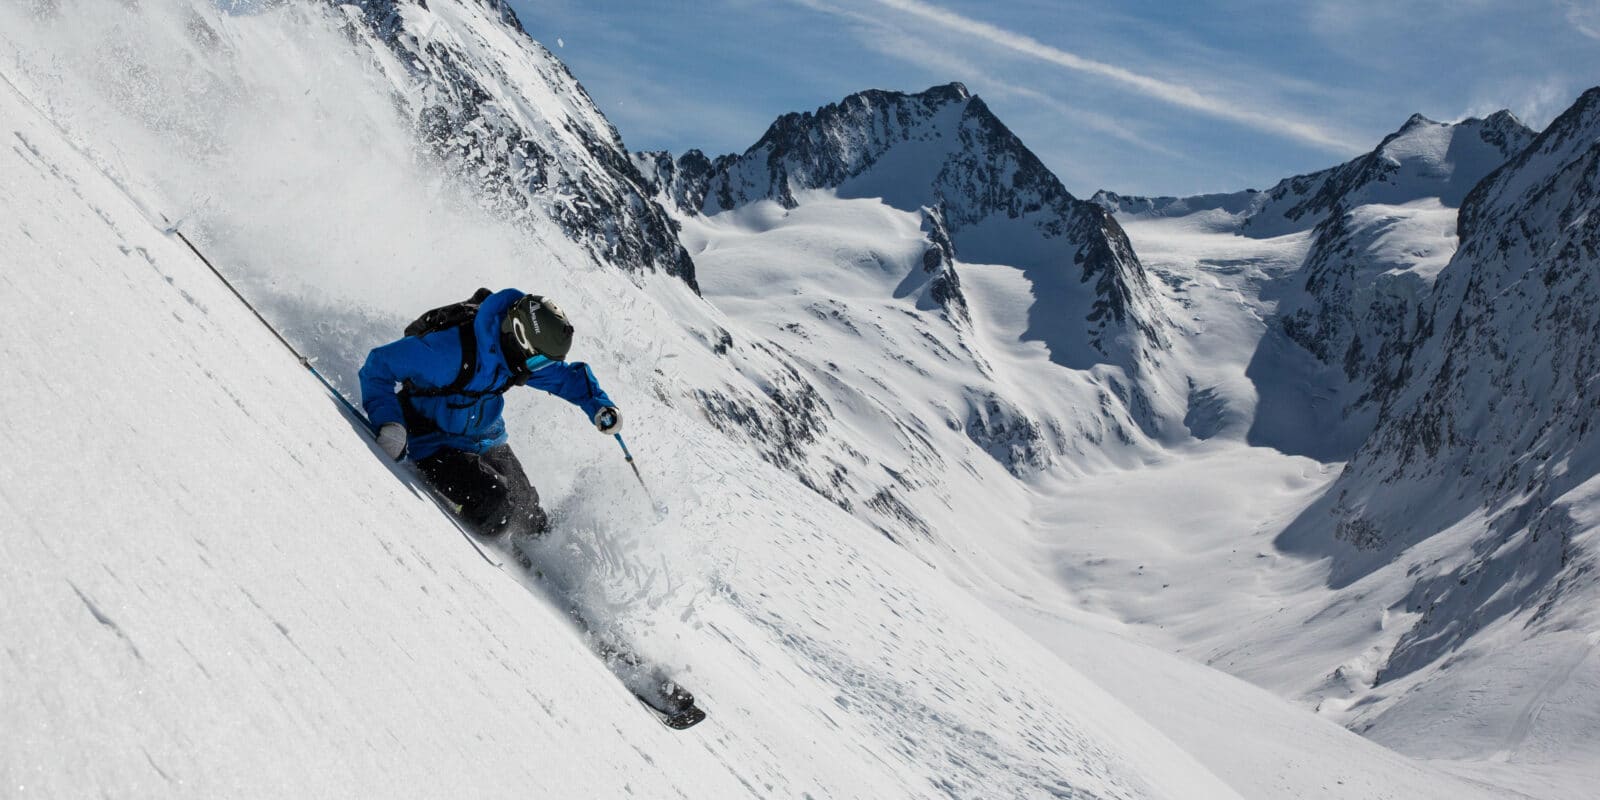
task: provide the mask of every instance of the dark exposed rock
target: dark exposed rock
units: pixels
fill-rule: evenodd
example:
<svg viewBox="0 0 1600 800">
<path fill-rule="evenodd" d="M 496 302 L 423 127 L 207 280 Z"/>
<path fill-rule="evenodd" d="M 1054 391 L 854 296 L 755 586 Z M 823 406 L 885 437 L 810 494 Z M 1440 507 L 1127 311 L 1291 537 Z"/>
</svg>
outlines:
<svg viewBox="0 0 1600 800">
<path fill-rule="evenodd" d="M 969 389 L 967 393 L 968 409 L 964 429 L 969 438 L 1015 476 L 1022 477 L 1042 470 L 1052 463 L 1050 444 L 1043 427 L 1007 400 L 991 391 Z"/>
<path fill-rule="evenodd" d="M 965 322 L 969 320 L 967 301 L 961 290 L 960 279 L 955 267 L 954 246 L 951 241 L 940 210 L 923 207 L 921 228 L 930 245 L 923 255 L 923 271 L 931 276 L 929 291 L 931 299 L 940 306 L 953 321 Z"/>
</svg>

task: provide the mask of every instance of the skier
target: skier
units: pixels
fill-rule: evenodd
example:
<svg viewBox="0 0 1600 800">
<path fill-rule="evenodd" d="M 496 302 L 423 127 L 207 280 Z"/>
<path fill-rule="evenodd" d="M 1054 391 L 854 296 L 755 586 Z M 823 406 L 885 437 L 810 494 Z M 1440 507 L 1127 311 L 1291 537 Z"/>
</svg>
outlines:
<svg viewBox="0 0 1600 800">
<path fill-rule="evenodd" d="M 470 300 L 431 310 L 406 328 L 405 337 L 372 350 L 360 372 L 362 403 L 381 449 L 393 460 L 413 459 L 432 486 L 459 507 L 459 517 L 480 536 L 497 537 L 510 533 L 513 543 L 545 534 L 550 524 L 537 493 L 508 443 L 502 415 L 505 391 L 524 384 L 554 394 L 578 406 L 603 435 L 621 431 L 622 416 L 586 363 L 566 361 L 575 331 L 564 313 L 550 299 L 509 288 L 495 293 L 481 288 Z"/>
<path fill-rule="evenodd" d="M 621 432 L 622 416 L 586 364 L 566 361 L 575 330 L 562 310 L 547 298 L 511 289 L 493 293 L 481 288 L 469 300 L 431 310 L 405 328 L 405 337 L 372 350 L 360 372 L 362 403 L 383 452 L 392 459 L 412 458 L 433 487 L 459 507 L 458 515 L 473 530 L 484 537 L 508 537 L 522 567 L 533 568 L 521 545 L 546 533 L 550 523 L 535 490 L 508 444 L 502 415 L 505 392 L 521 384 L 540 389 L 578 405 L 603 435 Z M 597 638 L 593 643 L 597 654 L 667 726 L 678 729 L 689 728 L 706 718 L 692 695 L 664 673 L 618 644 Z M 586 630 L 593 630 L 574 608 L 573 619 Z"/>
</svg>

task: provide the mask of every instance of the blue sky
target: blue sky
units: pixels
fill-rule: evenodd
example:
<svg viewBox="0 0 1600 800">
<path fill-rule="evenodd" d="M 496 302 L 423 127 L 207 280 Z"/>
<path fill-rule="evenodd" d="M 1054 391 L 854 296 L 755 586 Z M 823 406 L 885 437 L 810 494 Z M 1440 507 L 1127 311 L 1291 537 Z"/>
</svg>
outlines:
<svg viewBox="0 0 1600 800">
<path fill-rule="evenodd" d="M 1600 0 L 1123 0 L 1115 3 L 1072 0 L 713 0 L 645 3 L 620 0 L 509 0 L 530 33 L 564 59 L 633 149 L 744 151 L 782 112 L 810 110 L 867 87 L 915 91 L 958 79 L 980 96 L 1081 197 L 1099 188 L 1142 194 L 1183 194 L 1265 187 L 1280 178 L 1328 166 L 1370 149 L 1415 111 L 1445 121 L 1509 108 L 1531 126 L 1542 127 L 1600 78 Z"/>
</svg>

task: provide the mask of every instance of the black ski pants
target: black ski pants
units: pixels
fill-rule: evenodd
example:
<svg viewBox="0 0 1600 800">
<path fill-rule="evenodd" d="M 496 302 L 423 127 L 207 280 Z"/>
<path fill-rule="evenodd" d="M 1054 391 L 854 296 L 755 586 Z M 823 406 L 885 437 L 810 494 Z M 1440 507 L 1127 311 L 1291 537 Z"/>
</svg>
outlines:
<svg viewBox="0 0 1600 800">
<path fill-rule="evenodd" d="M 457 450 L 445 450 L 420 460 L 418 466 L 427 480 L 447 498 L 461 506 L 460 517 L 481 536 L 497 536 L 505 532 L 538 536 L 548 531 L 548 517 L 539 504 L 539 496 L 509 445 L 501 444 L 480 454 Z"/>
</svg>

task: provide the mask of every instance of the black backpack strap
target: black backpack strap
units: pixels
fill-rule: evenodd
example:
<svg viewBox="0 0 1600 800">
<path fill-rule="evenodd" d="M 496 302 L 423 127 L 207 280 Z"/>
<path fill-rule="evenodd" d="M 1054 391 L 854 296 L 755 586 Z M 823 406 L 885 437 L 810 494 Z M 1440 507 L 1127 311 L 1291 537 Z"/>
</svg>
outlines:
<svg viewBox="0 0 1600 800">
<path fill-rule="evenodd" d="M 408 380 L 404 385 L 401 393 L 403 397 L 425 397 L 458 396 L 476 399 L 492 395 L 501 395 L 519 383 L 515 378 L 500 386 L 485 391 L 469 391 L 465 388 L 475 375 L 478 365 L 478 355 L 477 338 L 474 321 L 470 321 L 458 327 L 462 353 L 461 359 L 462 363 L 455 379 L 448 385 L 436 388 L 418 388 Z"/>
<path fill-rule="evenodd" d="M 419 388 L 408 380 L 403 386 L 402 394 L 419 397 L 431 397 L 453 395 L 480 396 L 487 393 L 465 391 L 465 387 L 472 379 L 476 371 L 478 362 L 477 341 L 475 327 L 471 321 L 458 326 L 461 349 L 461 366 L 452 382 L 442 387 L 432 388 Z"/>
</svg>

